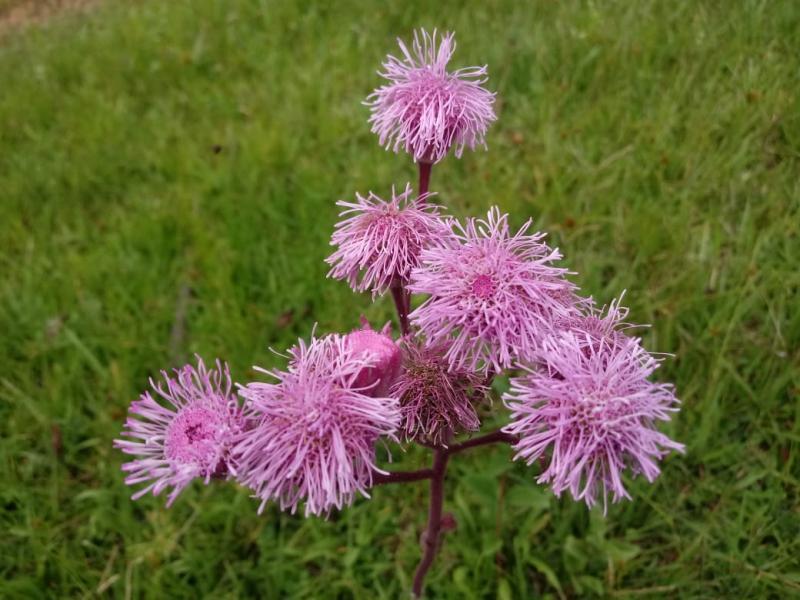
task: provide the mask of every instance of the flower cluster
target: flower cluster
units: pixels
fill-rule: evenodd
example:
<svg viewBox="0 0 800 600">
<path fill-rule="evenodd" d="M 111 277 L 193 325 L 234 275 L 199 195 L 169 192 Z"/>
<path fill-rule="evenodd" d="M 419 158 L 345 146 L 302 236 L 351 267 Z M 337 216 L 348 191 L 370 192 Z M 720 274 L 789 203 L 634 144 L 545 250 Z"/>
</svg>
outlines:
<svg viewBox="0 0 800 600">
<path fill-rule="evenodd" d="M 432 164 L 441 161 L 453 147 L 455 155 L 484 144 L 486 130 L 494 119 L 494 94 L 484 89 L 486 67 L 446 71 L 455 48 L 454 35 L 419 32 L 410 48 L 400 41 L 403 58 L 388 57 L 382 74 L 389 82 L 368 97 L 372 128 L 383 145 L 408 152 L 420 166 L 420 190 L 409 185 L 386 201 L 372 193 L 338 205 L 344 209 L 331 239 L 330 277 L 346 281 L 355 292 L 370 291 L 374 298 L 391 289 L 403 335 L 395 340 L 388 325 L 377 332 L 362 318 L 362 327 L 346 333 L 314 337 L 289 349 L 285 369 L 258 370 L 272 379 L 241 384 L 234 394 L 227 364 L 183 366 L 134 401 L 117 447 L 134 459 L 123 465 L 127 484 L 145 484 L 133 497 L 169 490 L 168 505 L 193 479 L 234 478 L 260 501 L 259 513 L 270 501 L 294 513 L 302 504 L 306 515 L 325 515 L 348 504 L 390 475 L 379 467 L 375 450 L 385 442 L 413 442 L 435 448 L 434 468 L 405 474 L 395 482 L 438 477 L 438 503 L 449 453 L 491 441 L 511 441 L 517 460 L 543 466 L 537 480 L 590 505 L 630 497 L 623 474 L 642 475 L 651 483 L 659 473 L 659 461 L 670 452 L 684 449 L 656 428 L 679 409 L 673 386 L 651 380 L 660 360 L 647 352 L 633 335 L 620 299 L 600 310 L 566 278 L 572 273 L 557 264 L 562 257 L 528 221 L 514 232 L 501 208 L 491 207 L 485 219 L 445 217 L 427 190 Z M 502 396 L 511 419 L 502 430 L 461 443 L 456 438 L 479 430 L 494 376 L 510 369 L 510 390 Z M 438 531 L 428 531 L 426 548 L 435 553 Z M 411 313 L 412 293 L 422 296 Z"/>
</svg>

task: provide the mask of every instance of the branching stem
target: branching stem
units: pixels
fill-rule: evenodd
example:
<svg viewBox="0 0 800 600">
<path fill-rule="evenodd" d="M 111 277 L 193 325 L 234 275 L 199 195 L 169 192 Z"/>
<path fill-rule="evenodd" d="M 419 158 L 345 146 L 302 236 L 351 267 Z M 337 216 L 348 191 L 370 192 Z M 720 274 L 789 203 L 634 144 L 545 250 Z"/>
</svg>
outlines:
<svg viewBox="0 0 800 600">
<path fill-rule="evenodd" d="M 373 475 L 373 485 L 414 482 L 426 479 L 430 481 L 430 490 L 428 520 L 421 542 L 423 554 L 415 572 L 412 588 L 413 598 L 420 598 L 424 587 L 425 578 L 441 545 L 442 529 L 442 517 L 444 498 L 444 483 L 448 463 L 450 456 L 468 449 L 497 442 L 513 444 L 518 438 L 501 430 L 497 430 L 451 446 L 435 446 L 425 443 L 420 444 L 433 449 L 433 462 L 431 468 L 411 471 L 401 471 L 385 473 L 377 473 Z M 406 337 L 410 332 L 409 318 L 410 306 L 410 294 L 405 289 L 402 281 L 397 277 L 390 288 L 397 312 L 402 334 Z M 429 189 L 432 163 L 419 160 L 419 180 L 417 200 L 423 206 Z M 486 388 L 490 387 L 495 373 L 490 373 L 486 380 Z"/>
<path fill-rule="evenodd" d="M 434 450 L 433 471 L 430 483 L 430 492 L 428 521 L 426 529 L 422 536 L 421 542 L 423 550 L 423 555 L 416 569 L 412 589 L 412 593 L 415 598 L 421 597 L 425 577 L 432 564 L 440 544 L 444 481 L 449 454 L 445 449 Z"/>
<path fill-rule="evenodd" d="M 373 476 L 373 485 L 413 482 L 426 479 L 430 480 L 430 491 L 428 521 L 421 539 L 423 555 L 417 567 L 413 582 L 412 593 L 415 598 L 421 598 L 425 578 L 433 562 L 441 544 L 442 516 L 444 497 L 444 483 L 448 461 L 451 456 L 471 448 L 496 443 L 514 444 L 518 438 L 501 430 L 497 430 L 466 441 L 446 447 L 433 447 L 433 463 L 431 468 L 412 471 L 400 471 L 383 474 L 379 473 Z"/>
</svg>

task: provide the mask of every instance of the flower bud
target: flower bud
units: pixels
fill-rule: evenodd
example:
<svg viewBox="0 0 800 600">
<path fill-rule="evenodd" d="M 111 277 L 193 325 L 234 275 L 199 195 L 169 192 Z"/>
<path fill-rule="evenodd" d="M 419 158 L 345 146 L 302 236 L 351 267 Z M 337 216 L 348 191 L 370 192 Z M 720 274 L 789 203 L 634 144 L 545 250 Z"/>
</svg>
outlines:
<svg viewBox="0 0 800 600">
<path fill-rule="evenodd" d="M 365 320 L 364 327 L 345 335 L 345 343 L 353 350 L 354 356 L 361 356 L 369 352 L 373 357 L 372 366 L 364 368 L 358 375 L 353 387 L 366 388 L 369 396 L 378 397 L 386 396 L 395 380 L 400 375 L 401 365 L 401 356 L 400 349 L 390 336 L 390 330 L 388 325 L 380 332 L 373 330 Z"/>
</svg>

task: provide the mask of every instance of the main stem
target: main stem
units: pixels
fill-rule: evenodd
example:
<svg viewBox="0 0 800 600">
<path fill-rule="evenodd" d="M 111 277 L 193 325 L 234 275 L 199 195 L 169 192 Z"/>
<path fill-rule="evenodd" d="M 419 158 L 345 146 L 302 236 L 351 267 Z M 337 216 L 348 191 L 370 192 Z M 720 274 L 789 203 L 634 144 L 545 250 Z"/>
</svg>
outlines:
<svg viewBox="0 0 800 600">
<path fill-rule="evenodd" d="M 497 430 L 448 447 L 435 448 L 432 468 L 423 470 L 405 473 L 397 473 L 397 481 L 416 481 L 423 478 L 430 477 L 429 513 L 427 526 L 422 538 L 423 554 L 415 573 L 412 589 L 412 595 L 416 598 L 421 598 L 425 578 L 432 564 L 439 549 L 441 540 L 441 523 L 444 495 L 443 491 L 447 465 L 450 456 L 468 449 L 497 442 L 512 444 L 518 441 L 517 436 Z"/>
<path fill-rule="evenodd" d="M 423 554 L 415 573 L 412 588 L 412 594 L 416 599 L 421 597 L 426 576 L 440 547 L 444 493 L 444 483 L 448 460 L 451 455 L 477 446 L 499 442 L 512 443 L 517 441 L 516 437 L 499 430 L 449 447 L 434 447 L 434 452 L 432 468 L 406 472 L 398 472 L 374 475 L 373 483 L 376 485 L 396 482 L 401 483 L 430 479 L 430 494 L 427 526 L 421 540 Z M 410 311 L 410 294 L 404 288 L 402 281 L 398 279 L 390 286 L 403 335 L 408 335 L 410 331 L 408 315 Z M 419 179 L 417 200 L 421 206 L 425 204 L 429 188 L 432 166 L 431 162 L 419 161 Z M 487 378 L 487 387 L 491 385 L 493 374 Z"/>
<path fill-rule="evenodd" d="M 415 598 L 421 598 L 425 578 L 439 549 L 441 540 L 441 527 L 444 493 L 444 482 L 448 461 L 451 455 L 476 447 L 499 442 L 513 444 L 519 440 L 517 436 L 498 430 L 446 447 L 433 447 L 434 453 L 432 467 L 413 471 L 401 471 L 373 474 L 373 485 L 413 482 L 430 479 L 429 513 L 427 526 L 421 540 L 423 555 L 417 567 L 413 582 L 412 593 Z"/>
<path fill-rule="evenodd" d="M 395 281 L 391 284 L 390 288 L 398 315 L 401 331 L 404 336 L 410 334 L 410 328 L 408 316 L 410 312 L 411 302 L 411 294 L 406 290 L 402 280 L 398 277 L 395 277 Z M 429 186 L 431 172 L 433 164 L 430 162 L 418 161 L 419 173 L 419 180 L 417 200 L 421 205 L 425 204 Z"/>
<path fill-rule="evenodd" d="M 433 163 L 420 161 L 418 164 L 419 169 L 418 199 L 428 193 L 431 172 Z M 423 199 L 422 203 L 424 203 Z"/>
<path fill-rule="evenodd" d="M 398 282 L 397 287 L 392 286 L 392 293 L 398 313 L 402 332 L 405 335 L 409 333 L 410 329 L 408 321 L 408 315 L 411 309 L 411 293 L 405 290 L 403 284 Z M 417 196 L 417 202 L 423 207 L 426 202 L 426 196 L 428 192 L 430 179 L 433 163 L 430 162 L 418 161 L 419 176 L 419 180 Z"/>
<path fill-rule="evenodd" d="M 410 328 L 408 316 L 409 312 L 410 298 L 404 288 L 402 281 L 397 277 L 390 287 L 391 293 L 396 307 L 402 335 L 408 335 L 410 332 Z"/>
<path fill-rule="evenodd" d="M 443 505 L 443 493 L 444 481 L 449 454 L 446 448 L 440 448 L 434 451 L 434 455 L 430 488 L 429 511 L 427 528 L 422 537 L 423 556 L 416 569 L 412 589 L 412 593 L 415 598 L 421 597 L 425 577 L 432 564 L 439 547 L 441 532 L 441 521 Z"/>
</svg>

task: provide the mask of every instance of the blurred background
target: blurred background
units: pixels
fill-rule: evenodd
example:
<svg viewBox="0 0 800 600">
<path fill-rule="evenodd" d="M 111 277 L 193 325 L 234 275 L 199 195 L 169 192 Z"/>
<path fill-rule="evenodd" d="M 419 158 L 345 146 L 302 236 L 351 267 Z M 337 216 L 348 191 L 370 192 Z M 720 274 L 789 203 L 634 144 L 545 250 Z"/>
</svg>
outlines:
<svg viewBox="0 0 800 600">
<path fill-rule="evenodd" d="M 631 321 L 654 324 L 643 333 L 649 349 L 672 354 L 657 377 L 675 383 L 684 409 L 665 430 L 688 447 L 686 456 L 670 456 L 657 483 L 631 482 L 634 501 L 610 507 L 607 518 L 533 483 L 535 471 L 510 462 L 508 447 L 485 448 L 452 461 L 445 505 L 458 519 L 428 579 L 431 598 L 621 597 L 742 598 L 800 596 L 800 403 L 800 101 L 798 97 L 800 4 L 794 1 L 486 2 L 318 3 L 245 0 L 37 2 L 2 0 L 0 4 L 0 566 L 0 597 L 131 597 L 399 598 L 409 589 L 428 498 L 425 484 L 384 487 L 327 521 L 265 510 L 234 485 L 193 486 L 167 511 L 162 497 L 131 503 L 112 441 L 120 431 L 128 404 L 145 388 L 148 376 L 197 354 L 229 360 L 238 382 L 255 377 L 250 365 L 277 365 L 268 347 L 285 348 L 317 324 L 320 332 L 350 330 L 362 312 L 378 324 L 392 317 L 391 301 L 353 295 L 345 284 L 324 278 L 337 201 L 371 190 L 381 195 L 417 177 L 409 157 L 385 152 L 369 131 L 363 99 L 379 82 L 379 63 L 417 26 L 457 31 L 454 67 L 487 63 L 500 114 L 488 137 L 489 150 L 447 159 L 433 170 L 432 188 L 455 215 L 481 214 L 496 203 L 519 225 L 530 217 L 560 247 L 583 292 L 605 304 L 626 289 Z M 424 464 L 424 452 L 394 453 L 405 468 Z"/>
</svg>

